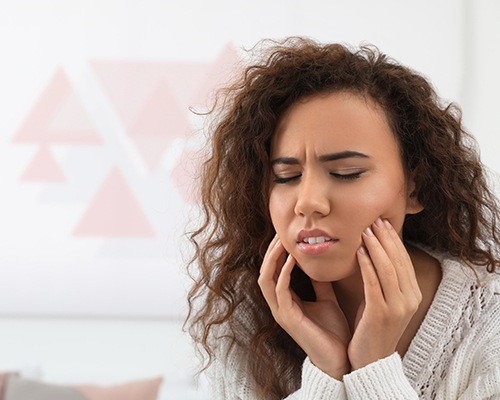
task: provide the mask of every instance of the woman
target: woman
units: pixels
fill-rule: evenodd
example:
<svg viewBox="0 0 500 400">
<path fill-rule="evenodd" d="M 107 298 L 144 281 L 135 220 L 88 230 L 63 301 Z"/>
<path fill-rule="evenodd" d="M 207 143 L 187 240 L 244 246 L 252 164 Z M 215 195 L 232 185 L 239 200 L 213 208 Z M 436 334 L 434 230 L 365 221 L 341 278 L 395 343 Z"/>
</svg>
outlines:
<svg viewBox="0 0 500 400">
<path fill-rule="evenodd" d="M 443 105 L 428 82 L 420 75 L 367 46 L 356 51 L 338 44 L 324 45 L 296 37 L 262 51 L 262 58 L 246 69 L 240 81 L 227 90 L 211 139 L 211 156 L 205 163 L 202 178 L 202 199 L 205 221 L 191 237 L 197 249 L 193 264 L 196 281 L 189 294 L 191 335 L 206 350 L 216 399 L 389 399 L 483 399 L 500 397 L 500 285 L 498 275 L 499 205 L 488 185 L 471 137 L 464 131 L 457 106 Z"/>
</svg>

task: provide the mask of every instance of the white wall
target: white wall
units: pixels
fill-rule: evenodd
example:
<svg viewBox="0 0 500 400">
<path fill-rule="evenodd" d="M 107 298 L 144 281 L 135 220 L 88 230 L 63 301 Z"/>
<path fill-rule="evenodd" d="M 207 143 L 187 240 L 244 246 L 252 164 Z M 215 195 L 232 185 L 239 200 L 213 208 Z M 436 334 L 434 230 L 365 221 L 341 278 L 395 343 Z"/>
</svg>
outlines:
<svg viewBox="0 0 500 400">
<path fill-rule="evenodd" d="M 500 195 L 500 159 L 499 155 L 500 143 L 500 102 L 498 96 L 500 89 L 500 77 L 498 73 L 500 66 L 500 48 L 497 44 L 500 40 L 500 2 L 493 0 L 465 0 L 464 7 L 466 16 L 464 29 L 463 44 L 464 49 L 463 54 L 464 81 L 462 87 L 461 103 L 464 111 L 464 121 L 468 128 L 476 137 L 480 145 L 482 161 L 496 172 L 494 183 Z"/>
<path fill-rule="evenodd" d="M 497 72 L 500 57 L 499 3 L 494 0 L 424 0 L 414 3 L 393 0 L 319 1 L 203 1 L 177 2 L 161 0 L 20 0 L 0 3 L 0 48 L 3 54 L 0 72 L 0 183 L 3 187 L 0 211 L 0 330 L 4 339 L 0 342 L 0 369 L 36 364 L 49 381 L 76 382 L 81 380 L 116 381 L 162 372 L 168 376 L 180 364 L 186 381 L 191 381 L 188 365 L 193 365 L 188 339 L 180 333 L 184 291 L 179 273 L 184 263 L 177 250 L 188 208 L 172 183 L 170 175 L 184 149 L 197 147 L 197 139 L 187 135 L 172 143 L 154 172 L 149 171 L 126 131 L 123 116 L 115 109 L 93 67 L 93 62 L 132 62 L 158 66 L 182 62 L 209 69 L 229 42 L 239 49 L 252 47 L 260 38 L 281 38 L 292 35 L 307 35 L 323 41 L 376 44 L 381 50 L 430 77 L 442 97 L 463 103 L 466 123 L 479 139 L 486 164 L 500 172 L 497 154 L 500 121 L 496 108 L 500 82 Z M 71 182 L 65 185 L 20 182 L 20 177 L 36 152 L 36 145 L 12 143 L 15 136 L 58 67 L 64 69 L 90 120 L 104 142 L 102 150 L 83 148 L 72 150 L 64 145 L 54 146 L 54 156 L 67 170 Z M 118 163 L 158 235 L 154 240 L 93 237 L 78 240 L 70 236 L 72 220 L 76 220 L 103 180 L 105 168 Z M 191 120 L 193 130 L 199 128 L 200 120 Z M 78 162 L 90 159 L 84 167 Z M 137 81 L 138 90 L 146 86 Z M 118 348 L 129 348 L 128 354 Z"/>
</svg>

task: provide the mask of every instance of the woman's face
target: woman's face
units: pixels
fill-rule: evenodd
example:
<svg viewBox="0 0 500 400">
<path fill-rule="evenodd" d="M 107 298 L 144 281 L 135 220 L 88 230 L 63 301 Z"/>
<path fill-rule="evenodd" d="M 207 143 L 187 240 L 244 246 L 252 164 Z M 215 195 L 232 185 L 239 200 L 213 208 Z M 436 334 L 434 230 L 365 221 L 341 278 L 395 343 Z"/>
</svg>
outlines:
<svg viewBox="0 0 500 400">
<path fill-rule="evenodd" d="M 415 213 L 423 209 L 414 198 L 409 196 L 414 183 L 407 182 L 397 141 L 388 124 L 384 111 L 372 101 L 356 94 L 341 92 L 308 98 L 293 105 L 281 119 L 271 144 L 271 181 L 269 206 L 272 222 L 278 235 L 286 250 L 293 255 L 299 265 L 308 276 L 319 281 L 337 281 L 347 277 L 358 271 L 356 252 L 362 242 L 361 233 L 378 218 L 388 219 L 397 231 L 401 232 L 406 213 Z"/>
</svg>

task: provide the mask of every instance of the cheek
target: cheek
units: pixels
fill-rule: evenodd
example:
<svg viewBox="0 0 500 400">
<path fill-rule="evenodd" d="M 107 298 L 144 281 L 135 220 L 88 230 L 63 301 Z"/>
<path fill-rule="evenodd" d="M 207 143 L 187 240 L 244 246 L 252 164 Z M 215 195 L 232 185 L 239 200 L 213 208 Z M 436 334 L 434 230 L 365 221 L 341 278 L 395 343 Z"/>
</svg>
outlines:
<svg viewBox="0 0 500 400">
<path fill-rule="evenodd" d="M 404 219 L 406 207 L 406 203 L 404 189 L 404 184 L 396 186 L 387 184 L 381 185 L 376 189 L 363 191 L 362 195 L 357 196 L 357 201 L 348 202 L 346 206 L 350 209 L 345 214 L 354 216 L 351 221 L 355 228 L 357 234 L 362 232 L 365 228 L 369 226 L 379 217 L 383 219 L 388 219 L 397 231 L 401 229 Z"/>
<path fill-rule="evenodd" d="M 276 231 L 279 235 L 282 228 L 285 224 L 286 214 L 284 210 L 283 204 L 281 196 L 277 195 L 275 192 L 271 191 L 269 198 L 269 211 L 271 218 L 272 223 Z"/>
<path fill-rule="evenodd" d="M 398 189 L 391 193 L 387 194 L 385 201 L 381 206 L 380 218 L 389 220 L 389 221 L 396 231 L 400 232 L 402 228 L 406 213 L 406 200 L 405 187 L 404 182 Z"/>
<path fill-rule="evenodd" d="M 290 201 L 288 196 L 282 196 L 278 193 L 271 191 L 269 199 L 269 210 L 271 221 L 276 232 L 282 241 L 283 245 L 288 252 L 290 250 L 291 244 L 287 242 L 289 235 L 288 229 L 291 225 L 293 220 L 293 205 Z"/>
</svg>

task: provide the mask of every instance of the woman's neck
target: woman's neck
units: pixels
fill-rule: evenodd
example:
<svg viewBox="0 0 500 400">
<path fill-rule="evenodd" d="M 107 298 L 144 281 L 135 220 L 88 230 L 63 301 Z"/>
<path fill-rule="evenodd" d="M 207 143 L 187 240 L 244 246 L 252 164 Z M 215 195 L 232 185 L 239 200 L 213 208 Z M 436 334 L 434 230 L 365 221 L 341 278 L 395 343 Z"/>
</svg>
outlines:
<svg viewBox="0 0 500 400">
<path fill-rule="evenodd" d="M 423 300 L 419 312 L 423 318 L 430 305 L 441 280 L 442 275 L 439 261 L 434 258 L 425 252 L 413 246 L 406 246 L 414 267 L 417 280 L 423 296 Z M 332 282 L 333 287 L 340 307 L 345 315 L 352 333 L 354 332 L 356 316 L 361 303 L 364 298 L 363 280 L 359 269 L 356 273 L 340 281 Z"/>
<path fill-rule="evenodd" d="M 356 273 L 340 281 L 332 282 L 333 287 L 340 307 L 344 313 L 348 322 L 351 334 L 354 332 L 354 326 L 356 315 L 360 305 L 364 298 L 363 282 L 359 269 Z"/>
</svg>

